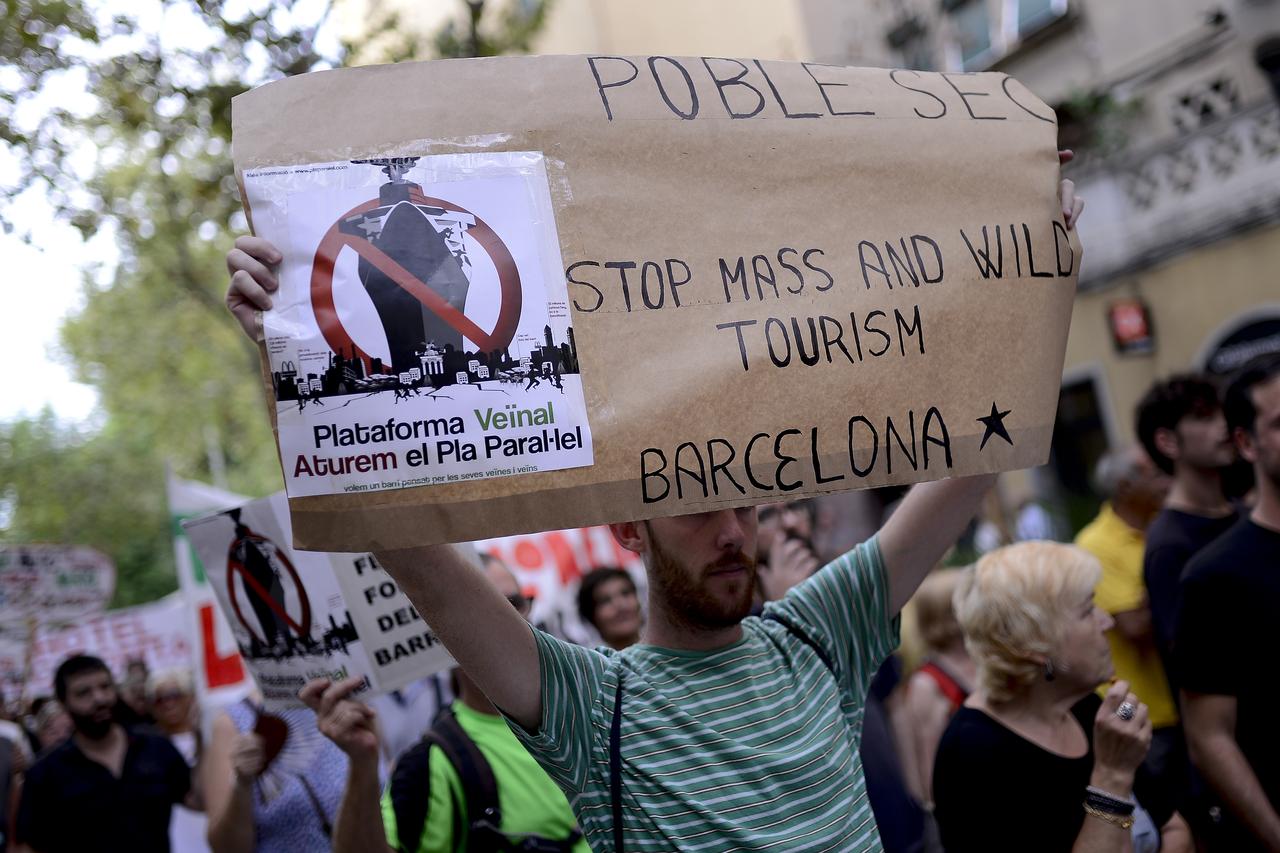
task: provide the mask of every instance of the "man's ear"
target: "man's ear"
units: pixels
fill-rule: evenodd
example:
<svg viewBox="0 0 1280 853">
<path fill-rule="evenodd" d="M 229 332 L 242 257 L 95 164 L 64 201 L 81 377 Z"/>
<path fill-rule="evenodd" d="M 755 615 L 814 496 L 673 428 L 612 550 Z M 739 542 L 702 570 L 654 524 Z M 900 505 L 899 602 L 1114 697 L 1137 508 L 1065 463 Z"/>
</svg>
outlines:
<svg viewBox="0 0 1280 853">
<path fill-rule="evenodd" d="M 619 523 L 609 524 L 610 531 L 619 545 L 625 549 L 642 556 L 646 548 L 646 543 L 642 533 L 642 522 L 630 521 Z"/>
<path fill-rule="evenodd" d="M 1242 427 L 1237 427 L 1234 432 L 1233 437 L 1234 443 L 1241 457 L 1246 461 L 1252 464 L 1256 461 L 1257 456 L 1256 449 L 1254 445 L 1254 438 L 1249 431 Z"/>
<path fill-rule="evenodd" d="M 1176 461 L 1179 457 L 1179 444 L 1175 430 L 1162 427 L 1156 429 L 1153 436 L 1155 445 L 1157 450 L 1168 459 Z"/>
</svg>

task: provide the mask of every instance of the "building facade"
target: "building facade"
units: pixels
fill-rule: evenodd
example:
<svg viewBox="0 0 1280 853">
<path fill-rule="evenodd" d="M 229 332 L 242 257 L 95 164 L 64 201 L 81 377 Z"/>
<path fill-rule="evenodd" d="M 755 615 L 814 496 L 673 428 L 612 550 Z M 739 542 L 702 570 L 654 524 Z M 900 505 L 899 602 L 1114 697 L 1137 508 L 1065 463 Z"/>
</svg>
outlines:
<svg viewBox="0 0 1280 853">
<path fill-rule="evenodd" d="M 1058 111 L 1061 142 L 1079 155 L 1067 171 L 1089 206 L 1079 230 L 1085 253 L 1068 345 L 1053 461 L 1031 480 L 1012 478 L 1010 492 L 1044 491 L 1087 501 L 1088 472 L 1105 447 L 1133 440 L 1133 408 L 1151 382 L 1177 371 L 1206 368 L 1225 376 L 1249 355 L 1280 346 L 1280 0 L 1222 0 L 1216 5 L 1183 0 L 646 0 L 553 0 L 534 52 L 729 56 L 899 67 L 943 71 L 999 71 L 1013 75 Z M 492 6 L 532 5 L 532 0 L 487 0 Z M 466 22 L 466 5 L 454 3 L 460 27 Z"/>
</svg>

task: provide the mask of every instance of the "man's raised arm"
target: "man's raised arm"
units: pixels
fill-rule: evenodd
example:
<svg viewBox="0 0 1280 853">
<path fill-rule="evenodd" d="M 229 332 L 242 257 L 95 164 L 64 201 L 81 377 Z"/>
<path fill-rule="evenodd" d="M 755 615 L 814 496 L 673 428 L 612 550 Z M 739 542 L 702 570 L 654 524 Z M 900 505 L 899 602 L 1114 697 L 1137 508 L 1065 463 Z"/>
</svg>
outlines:
<svg viewBox="0 0 1280 853">
<path fill-rule="evenodd" d="M 527 729 L 535 732 L 541 720 L 541 695 L 538 650 L 529 624 L 480 571 L 461 557 L 452 546 L 438 545 L 391 551 L 374 551 L 376 559 L 393 577 L 420 614 L 470 678 L 481 688 L 492 703 Z"/>
<path fill-rule="evenodd" d="M 927 575 L 955 543 L 974 517 L 983 499 L 996 480 L 996 475 L 981 475 L 914 485 L 881 529 L 878 538 L 888 576 L 891 613 L 899 612 Z"/>
</svg>

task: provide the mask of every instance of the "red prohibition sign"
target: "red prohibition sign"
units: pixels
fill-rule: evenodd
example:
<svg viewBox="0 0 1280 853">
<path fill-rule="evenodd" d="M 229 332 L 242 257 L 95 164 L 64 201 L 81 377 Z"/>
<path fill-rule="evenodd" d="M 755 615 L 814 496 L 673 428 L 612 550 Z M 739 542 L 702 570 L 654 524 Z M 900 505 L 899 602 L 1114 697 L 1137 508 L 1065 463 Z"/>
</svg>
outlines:
<svg viewBox="0 0 1280 853">
<path fill-rule="evenodd" d="M 498 272 L 501 294 L 499 314 L 492 332 L 484 332 L 462 312 L 450 305 L 429 286 L 367 240 L 357 235 L 341 233 L 338 222 L 379 207 L 380 200 L 370 200 L 345 213 L 327 231 L 318 246 L 314 257 L 311 280 L 311 302 L 318 326 L 331 350 L 344 353 L 349 350 L 363 359 L 368 370 L 372 370 L 371 357 L 356 345 L 339 319 L 333 297 L 333 275 L 337 257 L 344 247 L 351 248 L 483 351 L 489 352 L 507 347 L 514 337 L 522 309 L 522 290 L 518 269 L 510 252 L 492 228 L 475 214 L 447 201 L 423 195 L 420 189 L 413 187 L 408 198 L 413 204 L 433 206 L 475 217 L 475 224 L 467 232 L 488 254 Z M 392 365 L 398 370 L 405 370 L 406 366 Z"/>
<path fill-rule="evenodd" d="M 228 595 L 237 618 L 250 634 L 262 645 L 266 645 L 265 637 L 259 637 L 243 615 L 236 591 L 235 576 L 239 574 L 244 584 L 262 600 L 302 638 L 310 637 L 311 628 L 311 607 L 305 589 L 295 568 L 286 555 L 276 549 L 276 556 L 292 578 L 297 590 L 302 609 L 300 620 L 295 621 L 287 611 L 283 602 L 278 602 L 247 570 L 243 563 L 235 557 L 236 546 L 242 541 L 250 541 L 274 547 L 267 539 L 251 531 L 244 539 L 235 541 L 229 549 L 227 579 Z"/>
</svg>

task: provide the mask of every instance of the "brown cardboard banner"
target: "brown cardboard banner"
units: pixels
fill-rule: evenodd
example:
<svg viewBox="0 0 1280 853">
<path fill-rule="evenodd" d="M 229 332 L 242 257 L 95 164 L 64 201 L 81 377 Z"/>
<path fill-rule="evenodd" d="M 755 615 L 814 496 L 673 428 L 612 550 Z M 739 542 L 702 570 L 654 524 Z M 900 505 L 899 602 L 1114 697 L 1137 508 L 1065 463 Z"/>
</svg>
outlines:
<svg viewBox="0 0 1280 853">
<path fill-rule="evenodd" d="M 1055 117 L 1047 106 L 1007 75 L 932 73 L 720 58 L 573 56 L 438 61 L 315 73 L 266 85 L 234 100 L 234 155 L 239 178 L 272 167 L 397 157 L 540 151 L 551 199 L 592 453 L 591 464 L 380 490 L 290 496 L 296 548 L 337 551 L 404 547 L 710 510 L 824 493 L 1028 467 L 1047 461 L 1081 248 L 1061 220 Z M 264 370 L 275 425 L 287 407 L 269 364 Z M 431 473 L 430 463 L 410 473 L 404 454 L 393 459 L 397 477 Z M 253 206 L 248 212 L 261 234 L 264 214 Z M 286 454 L 286 480 L 300 469 Z M 474 438 L 482 454 L 503 452 Z"/>
</svg>

